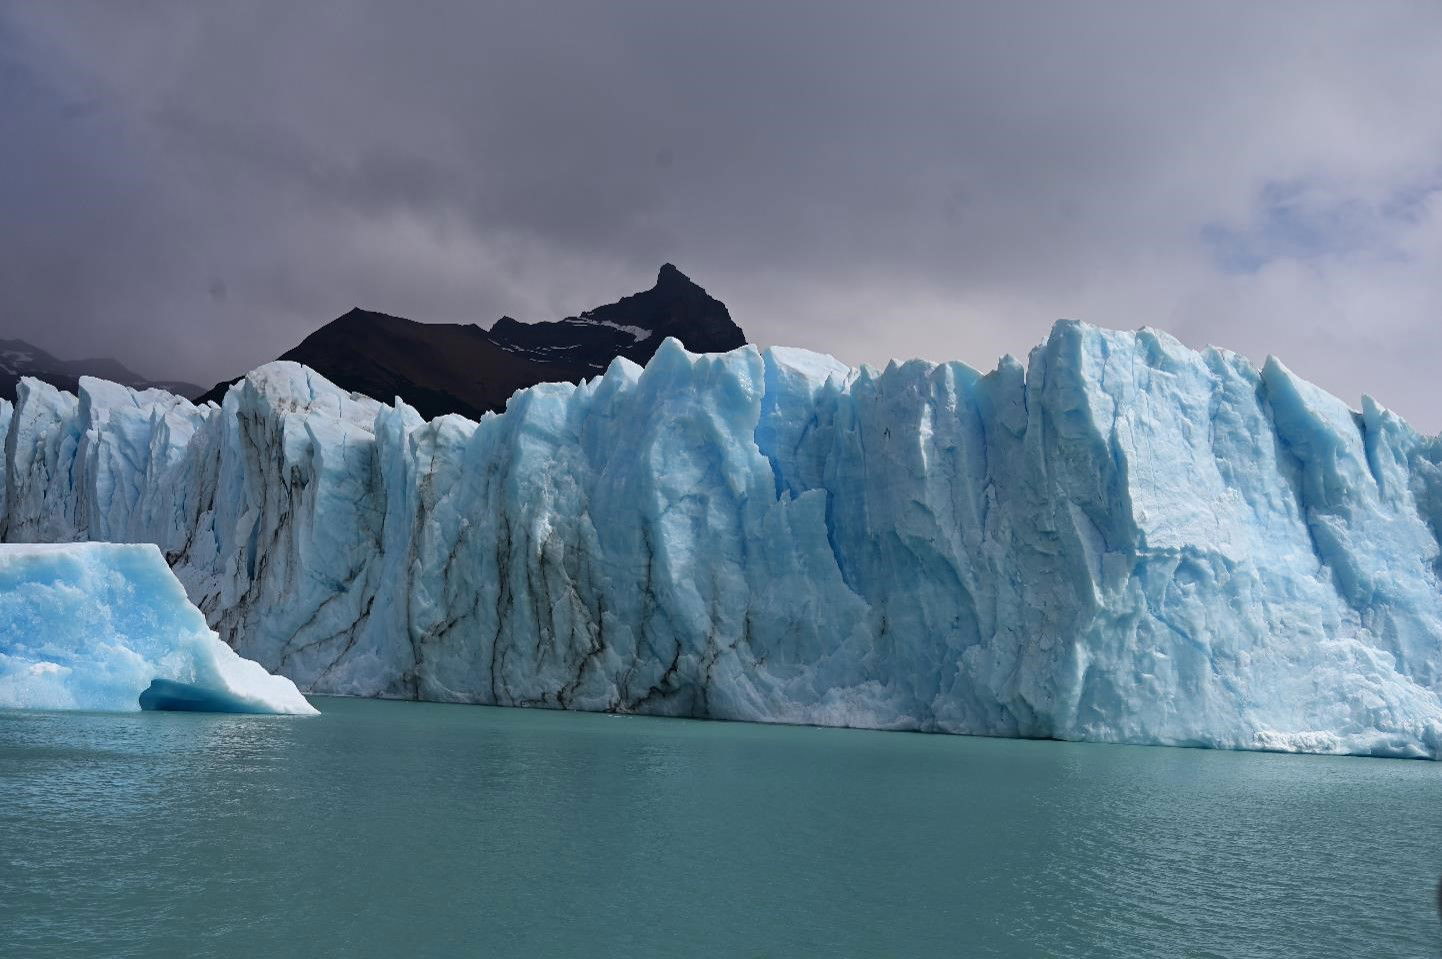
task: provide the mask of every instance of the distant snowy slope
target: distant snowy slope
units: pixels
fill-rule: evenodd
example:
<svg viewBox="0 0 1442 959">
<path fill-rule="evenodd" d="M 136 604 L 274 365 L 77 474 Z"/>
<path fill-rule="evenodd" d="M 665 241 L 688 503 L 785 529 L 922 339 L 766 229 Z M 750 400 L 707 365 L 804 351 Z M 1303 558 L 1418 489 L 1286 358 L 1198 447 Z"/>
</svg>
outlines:
<svg viewBox="0 0 1442 959">
<path fill-rule="evenodd" d="M 1438 580 L 1442 448 L 1368 400 L 1359 414 L 1271 361 L 1260 371 L 1234 353 L 1189 350 L 1159 332 L 1121 333 L 1061 322 L 1024 367 L 1010 357 L 985 376 L 960 363 L 853 370 L 806 351 L 746 348 L 698 357 L 668 340 L 644 369 L 621 358 L 586 384 L 545 384 L 516 394 L 503 415 L 433 419 L 344 392 L 300 365 L 276 362 L 251 373 L 214 408 L 83 379 L 78 399 L 31 380 L 22 386 L 7 432 L 4 536 L 11 540 L 115 539 L 157 542 L 214 627 L 243 654 L 317 692 L 1016 736 L 1435 757 L 1442 746 L 1442 595 Z"/>
</svg>

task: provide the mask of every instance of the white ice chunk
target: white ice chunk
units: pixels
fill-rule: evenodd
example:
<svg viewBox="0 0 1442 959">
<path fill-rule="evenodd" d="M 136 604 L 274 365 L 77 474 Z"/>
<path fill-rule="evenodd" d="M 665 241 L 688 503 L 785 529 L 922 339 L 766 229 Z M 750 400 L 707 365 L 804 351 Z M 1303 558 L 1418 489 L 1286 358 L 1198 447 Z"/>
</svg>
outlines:
<svg viewBox="0 0 1442 959">
<path fill-rule="evenodd" d="M 58 545 L 0 545 L 0 707 L 126 711 L 140 709 L 142 694 L 158 680 L 158 687 L 190 690 L 192 705 L 179 707 L 226 711 L 304 714 L 316 713 L 290 680 L 267 673 L 258 663 L 240 657 L 210 630 L 155 546 L 90 543 Z"/>
</svg>

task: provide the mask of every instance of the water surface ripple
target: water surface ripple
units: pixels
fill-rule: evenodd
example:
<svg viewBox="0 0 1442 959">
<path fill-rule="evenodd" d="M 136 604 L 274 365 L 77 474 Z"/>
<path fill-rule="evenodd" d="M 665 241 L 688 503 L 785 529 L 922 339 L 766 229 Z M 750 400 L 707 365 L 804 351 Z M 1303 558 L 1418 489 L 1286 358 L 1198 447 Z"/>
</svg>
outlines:
<svg viewBox="0 0 1442 959">
<path fill-rule="evenodd" d="M 0 955 L 7 957 L 321 956 L 760 957 L 1365 957 L 1442 955 L 1433 897 L 1442 863 L 1442 764 L 966 738 L 321 698 L 322 718 L 0 711 Z"/>
</svg>

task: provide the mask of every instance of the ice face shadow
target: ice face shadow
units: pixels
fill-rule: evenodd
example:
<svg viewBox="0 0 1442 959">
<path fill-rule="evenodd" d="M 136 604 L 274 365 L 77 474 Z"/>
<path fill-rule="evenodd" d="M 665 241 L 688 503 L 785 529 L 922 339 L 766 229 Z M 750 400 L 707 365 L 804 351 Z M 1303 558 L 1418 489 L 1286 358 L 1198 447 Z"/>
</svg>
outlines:
<svg viewBox="0 0 1442 959">
<path fill-rule="evenodd" d="M 262 714 L 270 711 L 223 691 L 171 680 L 157 678 L 139 695 L 139 706 L 144 711 L 173 711 Z"/>
</svg>

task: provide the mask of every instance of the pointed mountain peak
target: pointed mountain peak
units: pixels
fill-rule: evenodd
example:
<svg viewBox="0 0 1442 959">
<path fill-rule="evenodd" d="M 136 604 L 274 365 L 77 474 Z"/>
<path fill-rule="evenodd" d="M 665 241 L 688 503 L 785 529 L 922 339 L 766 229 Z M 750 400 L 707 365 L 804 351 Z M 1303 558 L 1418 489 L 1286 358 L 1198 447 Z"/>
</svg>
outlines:
<svg viewBox="0 0 1442 959">
<path fill-rule="evenodd" d="M 353 307 L 318 329 L 324 329 L 328 327 L 353 327 L 366 322 L 373 314 L 369 311 L 359 307 Z"/>
<path fill-rule="evenodd" d="M 366 319 L 379 316 L 385 316 L 385 314 L 359 307 L 353 307 L 336 319 L 341 320 L 353 320 Z"/>
<path fill-rule="evenodd" d="M 675 266 L 669 262 L 662 265 L 658 273 L 656 284 L 656 288 L 684 286 L 695 287 L 695 283 Z"/>
<path fill-rule="evenodd" d="M 358 307 L 354 307 L 314 332 L 318 334 L 331 330 L 351 330 L 376 327 L 387 328 L 410 326 L 416 322 L 405 318 Z"/>
</svg>

